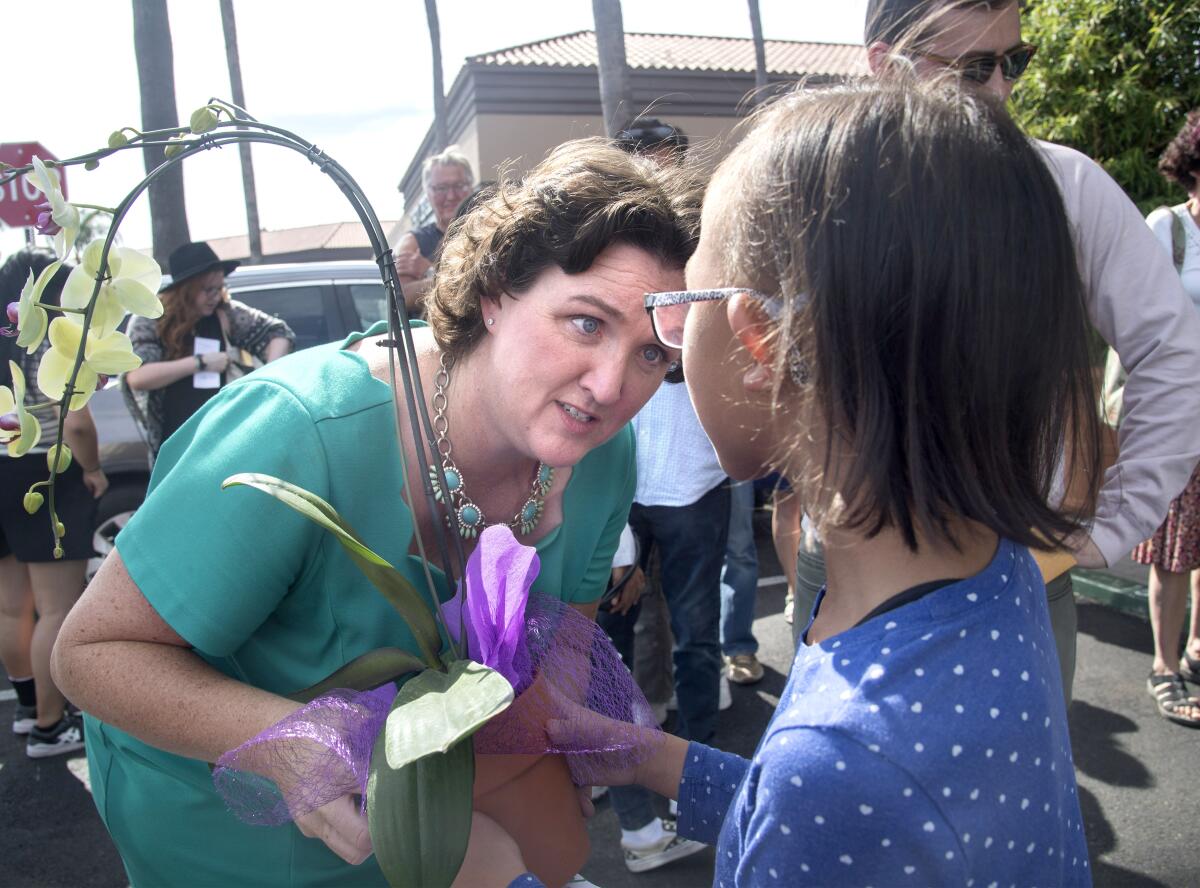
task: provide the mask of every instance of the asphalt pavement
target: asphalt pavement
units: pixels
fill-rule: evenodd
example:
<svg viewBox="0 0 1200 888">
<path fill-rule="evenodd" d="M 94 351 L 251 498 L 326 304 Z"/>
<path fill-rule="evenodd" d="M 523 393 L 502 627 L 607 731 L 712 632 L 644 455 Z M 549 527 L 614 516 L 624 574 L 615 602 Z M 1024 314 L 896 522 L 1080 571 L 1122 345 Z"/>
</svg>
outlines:
<svg viewBox="0 0 1200 888">
<path fill-rule="evenodd" d="M 1160 718 L 1144 686 L 1152 649 L 1149 625 L 1144 620 L 1102 605 L 1080 602 L 1078 667 L 1070 721 L 1077 774 L 1095 885 L 1122 888 L 1200 885 L 1200 807 L 1196 800 L 1200 759 L 1200 731 L 1173 725 Z M 121 888 L 128 884 L 121 863 L 99 819 L 86 786 L 86 762 L 82 755 L 37 761 L 26 758 L 21 740 L 5 731 L 0 734 L 0 882 L 4 888 Z M 752 753 L 784 686 L 791 657 L 789 628 L 782 619 L 783 585 L 770 582 L 759 590 L 755 630 L 766 675 L 758 685 L 732 687 L 733 705 L 720 716 L 717 745 L 745 755 Z M 634 875 L 625 869 L 619 853 L 617 819 L 604 799 L 590 825 L 593 852 L 583 874 L 602 888 L 694 888 L 711 884 L 712 850 L 652 872 Z M 760 575 L 768 581 L 780 574 L 767 537 L 760 532 Z M 8 726 L 13 706 L 0 673 L 0 725 Z M 182 873 L 178 886 L 199 886 Z"/>
</svg>

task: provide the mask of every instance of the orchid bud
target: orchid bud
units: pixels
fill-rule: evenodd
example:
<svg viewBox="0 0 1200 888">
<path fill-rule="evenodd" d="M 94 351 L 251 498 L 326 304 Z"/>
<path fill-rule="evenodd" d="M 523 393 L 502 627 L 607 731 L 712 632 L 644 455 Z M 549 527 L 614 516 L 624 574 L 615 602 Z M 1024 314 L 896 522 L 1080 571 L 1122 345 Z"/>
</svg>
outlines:
<svg viewBox="0 0 1200 888">
<path fill-rule="evenodd" d="M 35 514 L 40 508 L 44 501 L 43 495 L 35 491 L 30 491 L 25 494 L 23 501 L 23 505 L 27 513 L 31 515 Z"/>
<path fill-rule="evenodd" d="M 60 538 L 64 537 L 66 533 L 66 529 L 64 524 L 60 520 L 55 522 L 55 528 L 57 537 Z"/>
<path fill-rule="evenodd" d="M 120 148 L 128 144 L 129 140 L 123 131 L 118 130 L 113 132 L 108 139 L 108 147 L 112 149 Z"/>
<path fill-rule="evenodd" d="M 8 432 L 19 431 L 21 427 L 20 419 L 17 413 L 13 412 L 0 415 L 0 431 Z"/>
<path fill-rule="evenodd" d="M 210 106 L 203 106 L 192 113 L 189 123 L 189 127 L 194 134 L 201 134 L 209 131 L 215 128 L 218 122 L 218 118 Z"/>
<path fill-rule="evenodd" d="M 9 302 L 6 308 L 7 317 L 10 323 L 15 324 L 19 323 L 19 311 L 20 305 L 19 301 Z"/>
<path fill-rule="evenodd" d="M 57 560 L 61 560 L 64 555 L 64 551 L 61 545 L 57 545 L 53 551 L 53 557 Z"/>
<path fill-rule="evenodd" d="M 38 232 L 44 235 L 52 236 L 61 231 L 61 227 L 53 219 L 51 204 L 47 201 L 40 204 L 35 205 L 36 209 L 43 210 L 38 215 L 36 220 L 35 227 Z"/>
<path fill-rule="evenodd" d="M 173 158 L 182 152 L 185 146 L 181 143 L 177 141 L 172 141 L 172 144 L 168 144 L 164 149 L 164 157 L 169 158 Z"/>
<path fill-rule="evenodd" d="M 85 161 L 84 169 L 89 171 L 93 171 L 99 167 L 99 161 L 95 159 Z"/>
<path fill-rule="evenodd" d="M 64 472 L 69 466 L 71 462 L 72 456 L 70 449 L 66 444 L 57 444 L 52 446 L 47 453 L 47 463 L 50 472 L 56 474 Z"/>
</svg>

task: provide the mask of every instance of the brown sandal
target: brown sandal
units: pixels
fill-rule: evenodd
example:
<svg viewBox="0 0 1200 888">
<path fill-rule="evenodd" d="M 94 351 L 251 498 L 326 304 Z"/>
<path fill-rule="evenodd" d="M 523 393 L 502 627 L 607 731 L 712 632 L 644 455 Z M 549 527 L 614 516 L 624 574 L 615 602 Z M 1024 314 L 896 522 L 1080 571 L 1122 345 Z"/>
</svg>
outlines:
<svg viewBox="0 0 1200 888">
<path fill-rule="evenodd" d="M 1188 694 L 1182 678 L 1178 673 L 1158 675 L 1152 673 L 1149 677 L 1147 683 L 1148 692 L 1155 698 L 1160 715 L 1164 718 L 1175 723 L 1191 727 L 1200 727 L 1200 717 L 1190 718 L 1181 714 L 1182 710 L 1189 708 L 1200 708 L 1200 702 Z"/>
</svg>

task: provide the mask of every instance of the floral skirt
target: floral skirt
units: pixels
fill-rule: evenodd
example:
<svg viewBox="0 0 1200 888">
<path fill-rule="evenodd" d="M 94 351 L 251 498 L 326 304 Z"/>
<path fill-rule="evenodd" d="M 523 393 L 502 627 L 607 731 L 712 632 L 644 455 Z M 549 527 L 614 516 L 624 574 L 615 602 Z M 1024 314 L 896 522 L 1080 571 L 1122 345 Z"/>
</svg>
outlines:
<svg viewBox="0 0 1200 888">
<path fill-rule="evenodd" d="M 1170 503 L 1166 518 L 1153 537 L 1135 548 L 1131 556 L 1132 560 L 1141 564 L 1154 565 L 1174 573 L 1184 573 L 1200 567 L 1200 466 L 1193 473 L 1184 491 Z"/>
</svg>

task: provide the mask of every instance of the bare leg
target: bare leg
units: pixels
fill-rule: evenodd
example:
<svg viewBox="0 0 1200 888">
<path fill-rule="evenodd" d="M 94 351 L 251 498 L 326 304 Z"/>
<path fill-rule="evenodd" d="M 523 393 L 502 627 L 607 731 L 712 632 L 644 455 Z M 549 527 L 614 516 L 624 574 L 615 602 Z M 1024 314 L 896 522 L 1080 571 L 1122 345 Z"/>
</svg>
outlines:
<svg viewBox="0 0 1200 888">
<path fill-rule="evenodd" d="M 1149 611 L 1155 650 L 1152 670 L 1156 674 L 1166 674 L 1176 671 L 1180 656 L 1178 644 L 1182 629 L 1188 585 L 1188 574 L 1167 571 L 1157 565 L 1151 565 L 1149 586 Z"/>
<path fill-rule="evenodd" d="M 83 591 L 86 560 L 56 562 L 32 563 L 28 565 L 38 617 L 34 631 L 31 651 L 38 701 L 38 728 L 52 728 L 62 718 L 66 701 L 51 678 L 50 669 L 51 651 L 63 622 Z"/>
<path fill-rule="evenodd" d="M 1193 570 L 1191 574 L 1191 611 L 1189 627 L 1189 632 L 1186 650 L 1193 659 L 1200 659 L 1200 570 Z"/>
<path fill-rule="evenodd" d="M 32 676 L 31 652 L 31 640 L 34 628 L 34 604 L 27 567 L 11 555 L 0 559 L 0 661 L 11 677 L 26 678 Z"/>
</svg>

